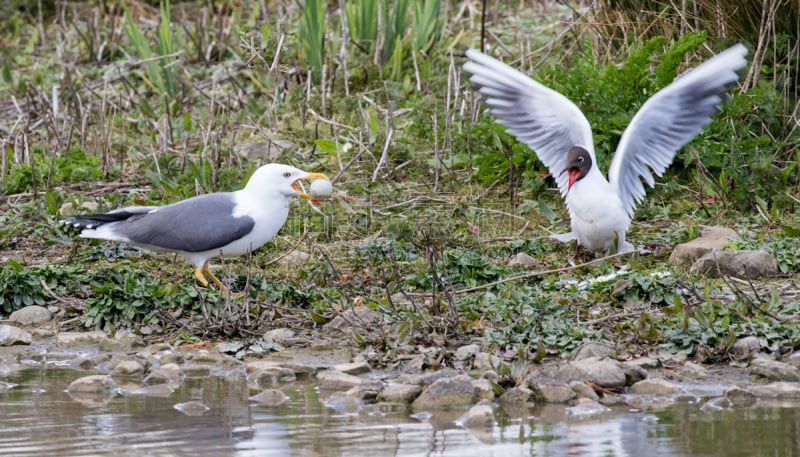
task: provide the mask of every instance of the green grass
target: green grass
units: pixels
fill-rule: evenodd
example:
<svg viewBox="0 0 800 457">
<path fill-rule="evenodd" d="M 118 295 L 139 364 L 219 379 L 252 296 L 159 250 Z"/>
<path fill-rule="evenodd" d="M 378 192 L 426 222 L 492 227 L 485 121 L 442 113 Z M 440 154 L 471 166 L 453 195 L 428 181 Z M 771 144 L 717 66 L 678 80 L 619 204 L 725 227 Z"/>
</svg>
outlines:
<svg viewBox="0 0 800 457">
<path fill-rule="evenodd" d="M 754 334 L 773 347 L 796 347 L 798 258 L 798 156 L 786 152 L 799 138 L 791 128 L 796 100 L 766 77 L 743 93 L 737 93 L 701 135 L 685 148 L 637 211 L 629 239 L 652 249 L 653 255 L 613 259 L 567 269 L 574 248 L 545 238 L 568 229 L 568 215 L 551 179 L 535 155 L 491 120 L 464 81 L 459 50 L 479 46 L 480 25 L 445 2 L 428 2 L 425 8 L 381 1 L 383 29 L 372 21 L 378 2 L 345 2 L 350 37 L 342 37 L 342 16 L 333 3 L 283 2 L 284 15 L 258 9 L 212 8 L 204 3 L 185 2 L 116 14 L 91 3 L 76 4 L 64 23 L 54 16 L 45 21 L 45 37 L 39 36 L 37 14 L 13 13 L 1 60 L 0 124 L 6 137 L 0 195 L 0 301 L 3 316 L 31 302 L 63 307 L 77 328 L 145 328 L 152 338 L 196 337 L 252 337 L 265 328 L 302 322 L 312 329 L 354 305 L 382 311 L 386 323 L 378 340 L 366 340 L 367 328 L 353 337 L 357 343 L 389 350 L 403 343 L 430 344 L 481 337 L 494 348 L 563 356 L 590 339 L 610 341 L 632 354 L 661 350 L 710 353 L 720 360 L 735 337 Z M 79 239 L 58 224 L 63 203 L 97 202 L 100 210 L 135 204 L 165 204 L 200 193 L 237 189 L 262 159 L 249 161 L 234 152 L 238 144 L 289 139 L 299 147 L 275 160 L 335 176 L 337 197 L 322 204 L 323 217 L 301 202 L 292 203 L 290 218 L 280 235 L 247 259 L 214 260 L 220 277 L 240 293 L 231 297 L 197 286 L 189 263 L 173 256 Z M 548 52 L 532 53 L 525 61 L 538 80 L 574 99 L 592 122 L 601 166 L 605 170 L 624 126 L 642 103 L 679 73 L 708 56 L 701 43 L 721 48 L 703 35 L 688 35 L 671 44 L 661 37 L 638 43 L 600 64 L 587 28 L 554 40 L 553 23 L 565 10 L 502 6 L 488 26 L 515 58 L 549 42 Z M 765 248 L 775 255 L 786 277 L 759 281 L 739 292 L 722 280 L 703 278 L 670 268 L 666 261 L 673 245 L 696 237 L 699 225 L 728 225 L 747 233 L 737 248 Z M 285 269 L 272 262 L 303 237 L 298 249 L 312 254 L 312 263 Z M 530 268 L 508 266 L 511 256 L 529 253 L 538 263 Z M 53 117 L 53 85 L 61 86 L 58 118 Z M 623 269 L 625 273 L 607 281 L 585 282 Z M 317 80 L 307 70 L 325 66 L 327 73 Z M 375 45 L 387 59 L 375 63 Z M 510 60 L 499 47 L 490 51 Z"/>
</svg>

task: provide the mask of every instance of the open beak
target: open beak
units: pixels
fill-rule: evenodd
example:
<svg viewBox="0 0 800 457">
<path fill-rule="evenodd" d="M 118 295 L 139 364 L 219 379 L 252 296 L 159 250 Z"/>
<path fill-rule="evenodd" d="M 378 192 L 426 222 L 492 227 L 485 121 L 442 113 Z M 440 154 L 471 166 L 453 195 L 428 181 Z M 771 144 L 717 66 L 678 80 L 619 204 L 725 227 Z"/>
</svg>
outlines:
<svg viewBox="0 0 800 457">
<path fill-rule="evenodd" d="M 293 190 L 294 190 L 298 193 L 300 197 L 306 199 L 315 204 L 320 204 L 319 200 L 308 194 L 303 190 L 299 181 L 304 180 L 312 180 L 319 179 L 330 180 L 326 175 L 319 173 L 309 173 L 308 175 L 293 182 L 291 186 Z"/>
<path fill-rule="evenodd" d="M 573 167 L 569 168 L 563 170 L 559 175 L 563 175 L 565 172 L 568 173 L 568 193 L 575 182 L 579 179 L 581 172 L 577 167 Z"/>
</svg>

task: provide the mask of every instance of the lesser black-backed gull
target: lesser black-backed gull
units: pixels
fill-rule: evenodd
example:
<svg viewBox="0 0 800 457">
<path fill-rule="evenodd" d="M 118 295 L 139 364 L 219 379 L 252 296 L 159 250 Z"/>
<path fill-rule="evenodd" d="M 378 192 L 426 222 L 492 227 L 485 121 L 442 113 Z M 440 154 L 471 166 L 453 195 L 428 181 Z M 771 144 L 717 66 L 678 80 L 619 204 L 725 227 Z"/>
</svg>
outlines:
<svg viewBox="0 0 800 457">
<path fill-rule="evenodd" d="M 65 223 L 82 229 L 81 237 L 127 242 L 157 252 L 175 252 L 185 257 L 196 266 L 195 277 L 204 286 L 208 286 L 205 274 L 223 291 L 228 290 L 208 268 L 209 260 L 216 257 L 240 256 L 256 250 L 275 236 L 287 220 L 290 197 L 299 196 L 318 204 L 314 198 L 302 190 L 299 185 L 299 180 L 328 179 L 325 175 L 318 173 L 309 173 L 290 166 L 278 164 L 268 164 L 257 169 L 253 174 L 243 189 L 233 192 L 220 192 L 198 196 L 163 206 L 137 206 L 122 208 L 103 214 L 81 215 L 69 218 Z"/>
</svg>

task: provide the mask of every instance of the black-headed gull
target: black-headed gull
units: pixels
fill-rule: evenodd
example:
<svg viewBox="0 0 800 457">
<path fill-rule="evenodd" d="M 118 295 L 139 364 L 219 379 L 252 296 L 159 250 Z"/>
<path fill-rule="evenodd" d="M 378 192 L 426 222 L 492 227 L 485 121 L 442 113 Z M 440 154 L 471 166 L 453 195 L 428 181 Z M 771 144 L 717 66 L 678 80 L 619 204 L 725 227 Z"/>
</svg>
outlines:
<svg viewBox="0 0 800 457">
<path fill-rule="evenodd" d="M 571 232 L 552 237 L 563 242 L 574 241 L 595 253 L 611 253 L 632 251 L 634 246 L 625 239 L 635 207 L 646 196 L 642 178 L 650 187 L 654 185 L 653 173 L 660 177 L 673 160 L 675 153 L 701 131 L 719 109 L 724 99 L 726 90 L 740 79 L 737 72 L 746 65 L 747 49 L 739 43 L 681 76 L 651 97 L 636 114 L 622 135 L 610 167 L 607 180 L 597 167 L 590 124 L 578 107 L 560 93 L 548 88 L 513 68 L 476 50 L 469 49 L 465 55 L 471 60 L 464 64 L 464 69 L 472 75 L 470 79 L 484 96 L 492 114 L 510 133 L 533 149 L 552 174 L 565 201 L 571 218 Z"/>
</svg>

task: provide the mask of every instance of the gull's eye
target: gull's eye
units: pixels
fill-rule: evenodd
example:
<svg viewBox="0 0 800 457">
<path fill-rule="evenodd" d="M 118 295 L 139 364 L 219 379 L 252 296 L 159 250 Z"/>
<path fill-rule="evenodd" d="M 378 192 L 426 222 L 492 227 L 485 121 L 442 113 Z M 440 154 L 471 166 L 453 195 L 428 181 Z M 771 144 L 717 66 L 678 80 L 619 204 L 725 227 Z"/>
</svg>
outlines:
<svg viewBox="0 0 800 457">
<path fill-rule="evenodd" d="M 579 156 L 577 159 L 577 160 L 579 163 L 583 163 L 584 162 L 584 158 L 583 156 Z"/>
<path fill-rule="evenodd" d="M 292 173 L 288 171 L 283 173 L 283 177 L 287 178 L 291 177 Z"/>
</svg>

